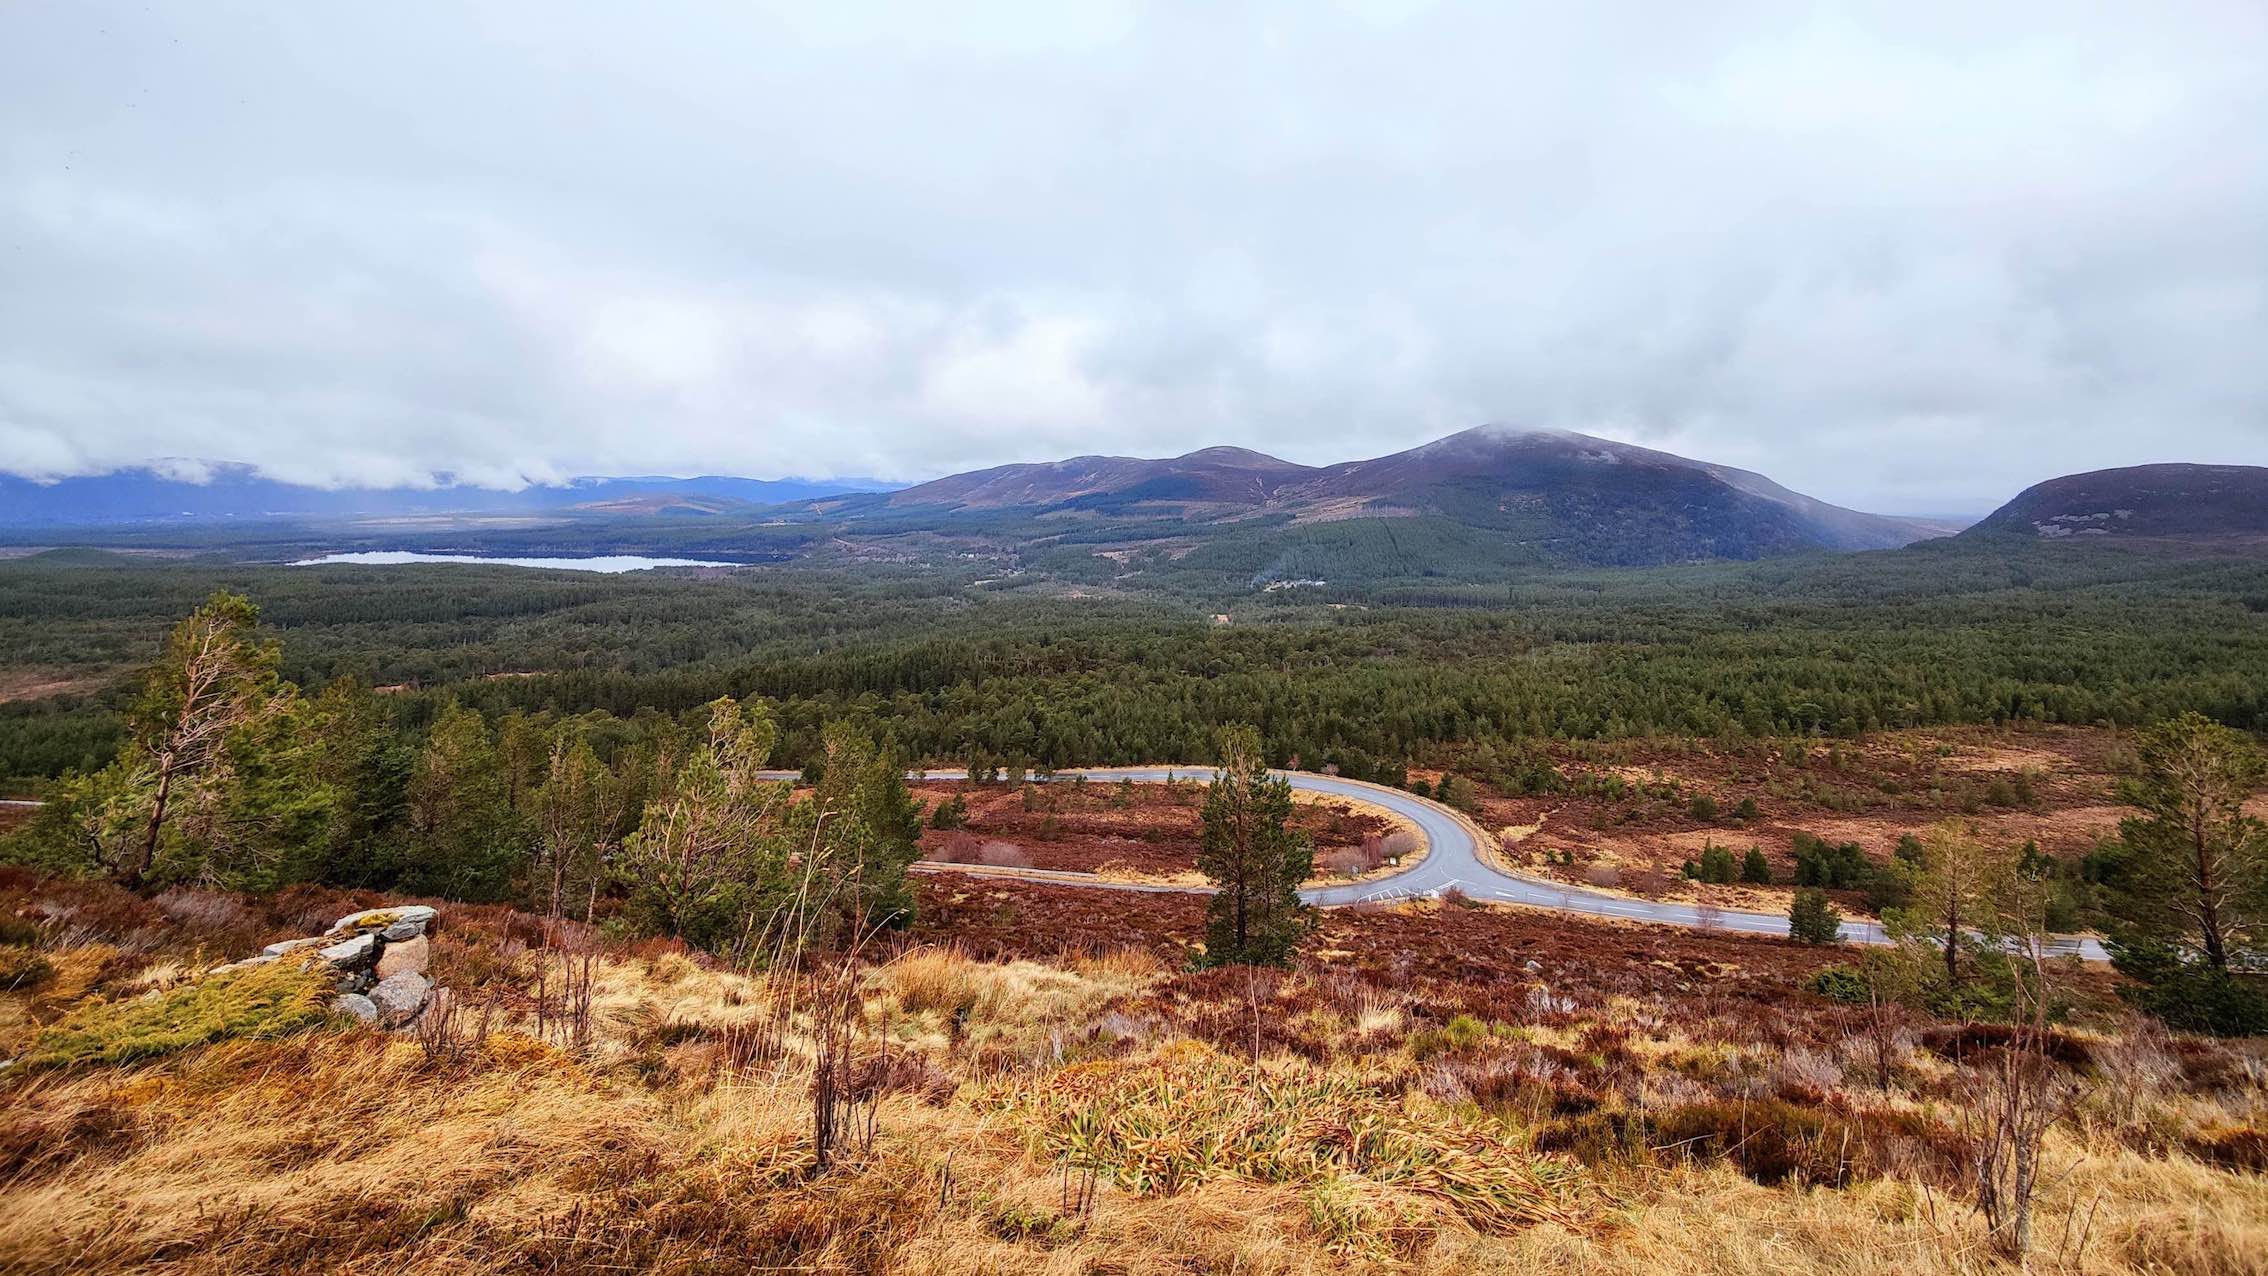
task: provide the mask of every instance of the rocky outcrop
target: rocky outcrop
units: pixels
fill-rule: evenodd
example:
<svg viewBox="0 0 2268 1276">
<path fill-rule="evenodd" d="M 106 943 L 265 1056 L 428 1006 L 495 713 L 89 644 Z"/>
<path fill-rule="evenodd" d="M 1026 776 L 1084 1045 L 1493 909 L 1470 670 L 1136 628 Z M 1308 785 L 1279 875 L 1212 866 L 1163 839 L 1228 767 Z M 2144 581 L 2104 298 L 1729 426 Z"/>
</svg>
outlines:
<svg viewBox="0 0 2268 1276">
<path fill-rule="evenodd" d="M 402 1026 L 415 1019 L 425 1006 L 432 990 L 432 983 L 423 974 L 404 972 L 378 982 L 367 994 L 368 1000 L 376 1007 L 380 1025 L 389 1028 Z"/>
<path fill-rule="evenodd" d="M 387 943 L 373 970 L 374 977 L 381 983 L 401 974 L 424 975 L 429 959 L 429 939 L 421 932 L 404 939 Z"/>
<path fill-rule="evenodd" d="M 427 971 L 432 951 L 426 930 L 439 915 L 435 908 L 420 905 L 366 910 L 340 918 L 322 935 L 271 943 L 258 955 L 214 970 L 238 969 L 286 960 L 320 962 L 335 976 L 338 994 L 331 1007 L 337 1012 L 390 1029 L 411 1026 L 447 990 L 437 990 Z"/>
</svg>

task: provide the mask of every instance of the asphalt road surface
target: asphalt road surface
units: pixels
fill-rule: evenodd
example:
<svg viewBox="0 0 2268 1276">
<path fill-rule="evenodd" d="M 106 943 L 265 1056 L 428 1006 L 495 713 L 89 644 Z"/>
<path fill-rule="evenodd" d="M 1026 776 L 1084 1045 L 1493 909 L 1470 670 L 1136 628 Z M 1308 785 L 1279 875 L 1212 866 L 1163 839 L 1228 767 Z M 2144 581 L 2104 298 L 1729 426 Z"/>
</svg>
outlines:
<svg viewBox="0 0 2268 1276">
<path fill-rule="evenodd" d="M 1307 902 L 1325 907 L 1439 896 L 1454 889 L 1477 901 L 1497 901 L 1596 917 L 1783 938 L 1789 933 L 1786 914 L 1723 909 L 1678 902 L 1657 902 L 1578 887 L 1495 867 L 1483 859 L 1475 827 L 1445 805 L 1403 791 L 1313 773 L 1275 771 L 1295 789 L 1350 798 L 1382 807 L 1411 821 L 1425 836 L 1429 850 L 1422 860 L 1397 873 L 1360 882 L 1311 888 L 1301 892 Z M 1093 782 L 1161 782 L 1170 777 L 1210 781 L 1213 768 L 1144 766 L 1056 772 L 1057 781 L 1083 775 Z M 2102 946 L 2092 938 L 2066 935 L 2050 942 L 2049 953 L 2099 961 L 2108 960 Z M 1848 920 L 1841 925 L 1843 937 L 1853 943 L 1880 944 L 1890 942 L 1877 922 Z M 1082 881 L 1072 874 L 1048 874 L 1035 879 L 1083 885 L 1122 887 L 1133 884 Z M 965 770 L 939 770 L 920 773 L 925 780 L 963 780 Z M 1021 876 L 1012 869 L 997 875 Z"/>
</svg>

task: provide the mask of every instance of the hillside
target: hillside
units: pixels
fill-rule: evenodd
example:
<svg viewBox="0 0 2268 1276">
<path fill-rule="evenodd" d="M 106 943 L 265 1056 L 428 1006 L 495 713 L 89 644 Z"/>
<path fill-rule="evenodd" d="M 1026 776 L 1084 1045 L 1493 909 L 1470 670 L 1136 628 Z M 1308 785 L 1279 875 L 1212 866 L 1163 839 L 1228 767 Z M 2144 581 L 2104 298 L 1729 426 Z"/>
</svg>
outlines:
<svg viewBox="0 0 2268 1276">
<path fill-rule="evenodd" d="M 1948 526 L 1850 511 L 1795 493 L 1758 474 L 1576 433 L 1484 425 L 1389 456 L 1311 468 L 1252 451 L 1218 446 L 1168 459 L 1088 456 L 1048 463 L 1010 465 L 937 479 L 845 513 L 853 517 L 982 511 L 1097 511 L 1126 516 L 1204 520 L 1203 541 L 1251 535 L 1245 523 L 1264 515 L 1295 527 L 1366 518 L 1426 519 L 1441 525 L 1415 535 L 1466 559 L 1632 565 L 1713 559 L 1749 559 L 1814 549 L 1854 550 L 1896 547 L 1954 531 Z M 1421 566 L 1448 572 L 1461 564 L 1445 561 Z"/>
<path fill-rule="evenodd" d="M 1666 561 L 1688 558 L 1750 558 L 1805 548 L 1864 549 L 1897 547 L 1951 531 L 1937 524 L 1850 511 L 1791 491 L 1758 474 L 1573 432 L 1482 426 L 1388 457 L 1339 465 L 1286 493 L 1291 501 L 1365 500 L 1372 509 L 1409 508 L 1447 514 L 1476 524 L 1522 530 L 1546 542 L 1591 549 L 1576 556 L 1599 561 Z"/>
<path fill-rule="evenodd" d="M 892 493 L 886 504 L 896 509 L 1045 507 L 1080 502 L 1120 505 L 1144 501 L 1244 505 L 1265 505 L 1286 485 L 1316 471 L 1265 454 L 1234 447 L 1211 447 L 1173 458 L 1155 459 L 1109 456 L 1082 456 L 1054 462 L 1014 464 L 949 476 Z"/>
<path fill-rule="evenodd" d="M 2268 533 L 2268 468 L 2236 465 L 2156 464 L 2067 475 L 2032 486 L 1969 530 L 1973 536 L 2014 533 L 2049 539 L 2096 537 L 2135 538 L 2253 537 Z"/>
</svg>

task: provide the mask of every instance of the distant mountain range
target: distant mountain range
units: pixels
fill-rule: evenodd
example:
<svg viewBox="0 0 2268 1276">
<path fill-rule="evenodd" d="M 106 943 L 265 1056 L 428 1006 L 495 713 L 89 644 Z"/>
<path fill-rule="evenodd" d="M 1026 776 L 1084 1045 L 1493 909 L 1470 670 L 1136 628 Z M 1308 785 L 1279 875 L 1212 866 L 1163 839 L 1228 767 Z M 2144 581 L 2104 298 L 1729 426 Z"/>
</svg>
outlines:
<svg viewBox="0 0 2268 1276">
<path fill-rule="evenodd" d="M 1889 548 L 1954 533 L 1958 525 L 1850 511 L 1791 491 L 1758 474 L 1573 432 L 1482 426 L 1384 457 L 1311 468 L 1241 448 L 1215 447 L 1167 459 L 1090 456 L 1049 463 L 1011 465 L 942 478 L 868 500 L 824 503 L 847 515 L 1018 509 L 1200 515 L 1211 521 L 1272 514 L 1300 524 L 1360 518 L 1432 517 L 1509 536 L 1550 558 L 1592 563 L 1656 563 L 1715 558 L 1744 559 L 1800 550 Z"/>
<path fill-rule="evenodd" d="M 1792 491 L 1757 473 L 1582 434 L 1486 425 L 1373 459 L 1310 466 L 1231 446 L 1157 459 L 1097 455 L 989 468 L 896 489 L 880 482 L 637 477 L 593 478 L 508 492 L 472 487 L 333 491 L 274 482 L 243 466 L 211 466 L 209 482 L 189 482 L 153 468 L 44 484 L 0 476 L 0 528 L 29 529 L 115 524 L 260 522 L 291 530 L 256 534 L 271 553 L 336 542 L 357 548 L 442 547 L 464 552 L 697 550 L 738 561 L 996 565 L 1011 577 L 1033 573 L 1101 583 L 1164 578 L 1249 580 L 1256 588 L 1330 580 L 1441 578 L 1474 582 L 1549 566 L 1632 566 L 1897 547 L 1962 532 L 1958 522 L 1857 512 Z M 2268 537 L 2268 468 L 2207 465 L 2155 465 L 2063 477 L 2032 487 L 1963 535 L 2056 539 Z M 508 527 L 492 518 L 541 515 L 543 525 Z M 490 516 L 488 521 L 439 526 L 449 516 Z"/>
<path fill-rule="evenodd" d="M 2268 468 L 2236 465 L 2156 464 L 2069 475 L 2034 485 L 1970 529 L 1968 535 L 2019 534 L 2048 539 L 2228 538 L 2268 536 Z"/>
<path fill-rule="evenodd" d="M 41 482 L 0 474 L 0 526 L 24 527 L 184 521 L 378 517 L 449 514 L 534 514 L 576 512 L 649 516 L 710 515 L 852 492 L 885 490 L 893 485 L 867 480 L 763 480 L 717 476 L 682 479 L 666 477 L 593 477 L 511 491 L 447 483 L 428 489 L 317 488 L 274 481 L 246 465 L 216 464 L 205 482 L 192 481 L 147 468 Z"/>
</svg>

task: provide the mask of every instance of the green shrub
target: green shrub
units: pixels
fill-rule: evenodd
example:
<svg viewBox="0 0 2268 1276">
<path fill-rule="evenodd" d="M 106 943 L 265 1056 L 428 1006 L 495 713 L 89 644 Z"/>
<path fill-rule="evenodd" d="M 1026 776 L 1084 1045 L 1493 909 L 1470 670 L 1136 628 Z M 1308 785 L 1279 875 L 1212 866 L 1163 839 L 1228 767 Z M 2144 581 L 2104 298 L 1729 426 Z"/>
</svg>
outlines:
<svg viewBox="0 0 2268 1276">
<path fill-rule="evenodd" d="M 334 982 L 329 974 L 281 961 L 266 965 L 218 973 L 151 998 L 87 1004 L 41 1032 L 19 1063 L 32 1069 L 94 1064 L 123 1064 L 165 1055 L 198 1045 L 234 1038 L 273 1039 L 324 1021 Z"/>
<path fill-rule="evenodd" d="M 939 802 L 931 813 L 929 824 L 932 829 L 951 830 L 965 828 L 967 823 L 967 811 L 965 799 L 957 794 L 951 798 Z"/>
<path fill-rule="evenodd" d="M 1793 837 L 1792 850 L 1795 863 L 1794 880 L 1797 885 L 1835 889 L 1855 888 L 1865 884 L 1872 875 L 1873 868 L 1856 843 L 1848 842 L 1832 845 L 1810 833 L 1798 833 Z"/>
<path fill-rule="evenodd" d="M 1479 796 L 1477 789 L 1471 780 L 1458 775 L 1445 775 L 1435 793 L 1436 799 L 1453 808 L 1469 814 L 1478 811 Z"/>
<path fill-rule="evenodd" d="M 1742 882 L 1752 884 L 1770 884 L 1771 876 L 1769 862 L 1759 847 L 1752 846 L 1746 853 L 1742 865 L 1740 877 Z"/>
<path fill-rule="evenodd" d="M 1694 820 L 1704 823 L 1716 823 L 1720 814 L 1718 804 L 1713 796 L 1704 794 L 1693 797 L 1689 805 L 1689 812 Z"/>
<path fill-rule="evenodd" d="M 1471 1050 L 1489 1037 L 1489 1027 L 1477 1017 L 1467 1014 L 1458 1014 L 1451 1019 L 1444 1029 L 1444 1034 L 1448 1044 L 1458 1051 Z"/>
<path fill-rule="evenodd" d="M 2268 990 L 2259 979 L 2230 975 L 2201 961 L 2189 960 L 2168 945 L 2137 943 L 2112 943 L 2110 950 L 2115 968 L 2136 982 L 2118 989 L 2120 997 L 2173 1028 L 2227 1037 L 2268 1034 Z"/>
<path fill-rule="evenodd" d="M 1701 882 L 1714 882 L 1719 886 L 1730 886 L 1735 878 L 1740 876 L 1740 866 L 1733 865 L 1733 852 L 1714 843 L 1709 843 L 1701 851 Z"/>
<path fill-rule="evenodd" d="M 1861 1005 L 1868 1004 L 1871 999 L 1869 984 L 1864 974 L 1856 968 L 1848 966 L 1833 966 L 1818 972 L 1809 983 L 1812 991 L 1829 999 L 1847 1004 Z"/>
<path fill-rule="evenodd" d="M 1863 884 L 1864 892 L 1863 898 L 1868 908 L 1879 915 L 1885 911 L 1904 907 L 1910 902 L 1912 893 L 1912 878 L 1904 867 L 1871 868 L 1868 876 Z"/>
</svg>

